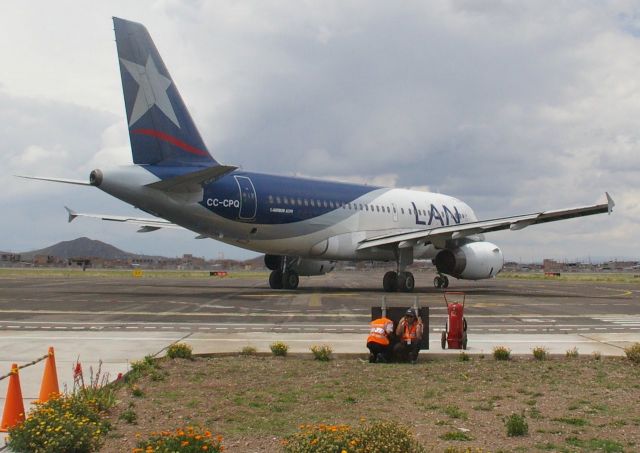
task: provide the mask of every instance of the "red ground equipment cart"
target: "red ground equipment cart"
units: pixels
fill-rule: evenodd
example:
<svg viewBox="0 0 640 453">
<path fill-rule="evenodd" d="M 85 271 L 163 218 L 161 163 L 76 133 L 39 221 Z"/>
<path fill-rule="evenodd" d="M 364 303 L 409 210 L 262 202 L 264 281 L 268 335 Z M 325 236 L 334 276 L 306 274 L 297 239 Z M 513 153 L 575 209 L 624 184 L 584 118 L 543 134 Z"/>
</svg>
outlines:
<svg viewBox="0 0 640 453">
<path fill-rule="evenodd" d="M 465 293 L 461 292 L 444 292 L 444 297 L 447 308 L 448 319 L 445 324 L 445 330 L 442 331 L 441 342 L 442 349 L 467 349 L 467 323 L 464 317 Z"/>
</svg>

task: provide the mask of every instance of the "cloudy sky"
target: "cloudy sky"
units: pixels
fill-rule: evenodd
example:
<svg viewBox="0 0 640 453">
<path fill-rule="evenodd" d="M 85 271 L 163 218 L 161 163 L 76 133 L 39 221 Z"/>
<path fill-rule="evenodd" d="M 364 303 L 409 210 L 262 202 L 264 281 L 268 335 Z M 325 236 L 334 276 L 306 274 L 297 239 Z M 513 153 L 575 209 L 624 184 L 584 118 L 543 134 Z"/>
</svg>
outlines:
<svg viewBox="0 0 640 453">
<path fill-rule="evenodd" d="M 135 227 L 82 219 L 68 225 L 63 205 L 80 211 L 142 216 L 139 212 L 94 188 L 19 180 L 13 174 L 85 178 L 93 168 L 131 163 L 111 15 L 146 24 L 214 157 L 224 163 L 241 165 L 244 169 L 418 188 L 450 194 L 468 202 L 482 219 L 601 202 L 608 190 L 616 201 L 615 215 L 577 219 L 488 236 L 503 248 L 506 258 L 527 261 L 548 257 L 572 259 L 640 257 L 640 2 L 389 1 L 117 1 L 92 3 L 63 1 L 5 2 L 0 19 L 0 157 L 0 250 L 24 251 L 83 236 L 108 242 L 128 251 L 173 256 L 189 252 L 199 256 L 247 258 L 255 254 L 212 241 L 195 241 L 189 232 L 135 233 Z"/>
</svg>

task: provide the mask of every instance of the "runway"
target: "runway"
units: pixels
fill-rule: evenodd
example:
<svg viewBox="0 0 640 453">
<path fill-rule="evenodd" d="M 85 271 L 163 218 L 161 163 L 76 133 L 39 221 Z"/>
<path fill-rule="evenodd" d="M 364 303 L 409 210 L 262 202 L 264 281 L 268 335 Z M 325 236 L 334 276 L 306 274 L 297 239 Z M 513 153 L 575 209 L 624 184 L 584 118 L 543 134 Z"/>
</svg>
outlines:
<svg viewBox="0 0 640 453">
<path fill-rule="evenodd" d="M 366 332 L 372 306 L 379 305 L 384 297 L 388 306 L 412 306 L 417 299 L 419 306 L 430 306 L 430 330 L 439 332 L 444 324 L 446 313 L 442 291 L 429 286 L 433 278 L 431 273 L 416 273 L 417 289 L 413 294 L 385 293 L 379 288 L 382 271 L 340 271 L 325 276 L 303 278 L 297 291 L 269 290 L 265 277 L 239 273 L 237 278 L 206 278 L 198 279 L 164 278 L 116 278 L 92 277 L 89 272 L 68 277 L 36 277 L 31 273 L 0 279 L 0 330 L 21 331 L 66 331 L 223 332 L 358 333 Z M 466 314 L 470 334 L 516 334 L 609 333 L 640 332 L 640 284 L 600 282 L 579 282 L 495 279 L 481 282 L 452 281 L 450 290 L 466 292 Z"/>
</svg>

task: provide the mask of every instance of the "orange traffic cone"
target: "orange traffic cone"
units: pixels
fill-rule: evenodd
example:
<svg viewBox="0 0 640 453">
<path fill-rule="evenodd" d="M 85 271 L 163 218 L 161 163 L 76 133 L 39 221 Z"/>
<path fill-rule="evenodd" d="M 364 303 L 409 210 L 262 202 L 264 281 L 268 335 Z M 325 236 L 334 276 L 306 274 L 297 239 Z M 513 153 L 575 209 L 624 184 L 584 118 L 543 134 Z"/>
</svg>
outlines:
<svg viewBox="0 0 640 453">
<path fill-rule="evenodd" d="M 49 400 L 53 396 L 60 395 L 55 361 L 54 348 L 49 346 L 48 357 L 46 360 L 42 383 L 39 395 L 39 402 L 43 403 Z"/>
<path fill-rule="evenodd" d="M 11 370 L 3 414 L 2 421 L 0 425 L 0 432 L 7 432 L 9 428 L 13 427 L 25 420 L 25 413 L 19 377 L 17 364 L 12 364 Z"/>
</svg>

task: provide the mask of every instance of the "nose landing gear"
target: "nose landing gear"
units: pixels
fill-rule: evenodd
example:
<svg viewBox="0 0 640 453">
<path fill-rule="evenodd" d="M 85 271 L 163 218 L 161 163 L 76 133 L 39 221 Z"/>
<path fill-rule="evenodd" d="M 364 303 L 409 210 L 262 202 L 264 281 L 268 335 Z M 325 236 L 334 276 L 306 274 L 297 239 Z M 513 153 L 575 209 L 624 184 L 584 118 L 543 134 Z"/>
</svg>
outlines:
<svg viewBox="0 0 640 453">
<path fill-rule="evenodd" d="M 439 288 L 448 288 L 449 285 L 449 281 L 447 276 L 442 274 L 440 274 L 434 278 L 434 287 Z"/>
</svg>

